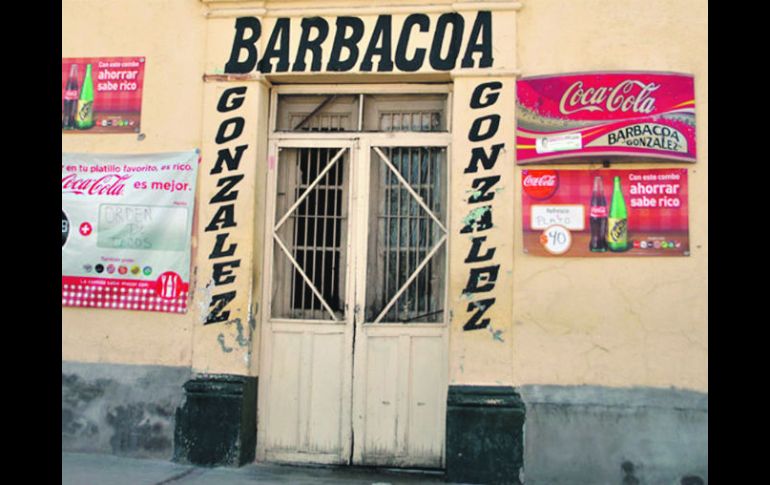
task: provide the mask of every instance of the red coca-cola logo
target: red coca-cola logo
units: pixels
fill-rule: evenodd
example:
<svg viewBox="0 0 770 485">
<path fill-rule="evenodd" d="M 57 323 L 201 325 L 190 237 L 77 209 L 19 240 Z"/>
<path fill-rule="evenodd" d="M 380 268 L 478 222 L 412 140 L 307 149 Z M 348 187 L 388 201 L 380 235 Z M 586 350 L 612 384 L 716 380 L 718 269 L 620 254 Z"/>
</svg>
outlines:
<svg viewBox="0 0 770 485">
<path fill-rule="evenodd" d="M 102 176 L 98 178 L 78 178 L 77 174 L 73 173 L 62 177 L 62 192 L 67 193 L 72 193 L 80 195 L 101 195 L 118 196 L 122 195 L 125 187 L 125 181 L 130 178 L 130 175 L 123 175 L 111 174 Z"/>
<path fill-rule="evenodd" d="M 594 218 L 602 218 L 607 217 L 608 213 L 607 208 L 606 206 L 591 206 L 589 212 L 589 217 Z"/>
<path fill-rule="evenodd" d="M 556 192 L 559 182 L 558 173 L 554 170 L 526 170 L 522 172 L 523 179 L 522 183 L 524 191 L 530 196 L 535 199 L 541 200 L 549 198 Z"/>
<path fill-rule="evenodd" d="M 78 91 L 76 90 L 65 90 L 64 97 L 65 100 L 77 100 L 79 96 Z"/>
</svg>

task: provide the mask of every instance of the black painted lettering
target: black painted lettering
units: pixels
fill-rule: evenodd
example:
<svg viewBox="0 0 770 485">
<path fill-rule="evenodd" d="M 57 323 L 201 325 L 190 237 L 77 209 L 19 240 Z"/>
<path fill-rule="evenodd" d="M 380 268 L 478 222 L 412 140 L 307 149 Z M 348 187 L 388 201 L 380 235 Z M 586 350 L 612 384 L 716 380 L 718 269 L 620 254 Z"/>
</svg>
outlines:
<svg viewBox="0 0 770 485">
<path fill-rule="evenodd" d="M 249 145 L 242 145 L 235 148 L 235 157 L 232 156 L 229 148 L 218 150 L 218 157 L 214 166 L 210 172 L 212 175 L 221 173 L 223 162 L 227 167 L 228 171 L 232 171 L 237 170 L 243 153 L 248 146 Z"/>
<path fill-rule="evenodd" d="M 235 87 L 227 89 L 222 93 L 218 102 L 217 109 L 218 112 L 223 113 L 237 109 L 241 107 L 245 99 L 245 94 L 247 90 L 247 86 L 243 86 L 239 87 Z"/>
<path fill-rule="evenodd" d="M 211 204 L 219 203 L 227 201 L 236 200 L 238 195 L 238 190 L 232 190 L 234 186 L 238 184 L 244 177 L 244 175 L 240 175 L 235 175 L 219 179 L 217 183 L 217 187 L 222 187 L 210 200 Z"/>
<path fill-rule="evenodd" d="M 461 234 L 484 231 L 493 227 L 491 206 L 483 206 L 482 208 L 473 210 L 475 211 L 470 214 L 479 214 L 474 218 L 470 217 L 466 220 L 466 224 L 460 231 Z"/>
<path fill-rule="evenodd" d="M 494 199 L 495 193 L 489 190 L 500 180 L 501 176 L 497 175 L 495 176 L 483 177 L 474 179 L 472 183 L 472 188 L 477 190 L 478 194 L 472 194 L 467 203 L 475 203 L 488 201 Z"/>
<path fill-rule="evenodd" d="M 477 52 L 481 53 L 478 67 L 483 68 L 491 67 L 493 65 L 492 48 L 492 21 L 491 12 L 487 11 L 479 11 L 474 22 L 472 29 L 461 65 L 464 68 L 470 68 L 474 67 L 473 53 Z"/>
<path fill-rule="evenodd" d="M 209 254 L 208 259 L 215 259 L 234 255 L 235 252 L 238 245 L 237 243 L 233 243 L 229 244 L 228 248 L 224 249 L 225 242 L 229 236 L 229 233 L 223 233 L 217 235 L 215 244 L 213 249 L 211 253 Z"/>
<path fill-rule="evenodd" d="M 311 18 L 303 18 L 301 24 L 302 32 L 298 49 L 292 69 L 292 72 L 304 72 L 306 68 L 305 59 L 307 51 L 312 52 L 311 72 L 317 72 L 321 70 L 322 52 L 321 45 L 327 37 L 329 29 L 328 22 L 321 17 L 313 17 Z M 316 38 L 310 40 L 310 34 L 311 29 L 315 29 L 317 32 Z"/>
<path fill-rule="evenodd" d="M 235 227 L 236 223 L 234 219 L 234 204 L 226 204 L 218 207 L 217 211 L 205 229 L 205 232 L 209 232 L 230 227 Z"/>
<path fill-rule="evenodd" d="M 499 97 L 499 92 L 503 86 L 501 82 L 493 81 L 494 82 L 489 82 L 478 85 L 474 90 L 471 96 L 470 107 L 473 109 L 478 109 L 488 107 L 496 103 Z M 492 91 L 492 93 L 485 96 L 482 101 L 482 96 L 486 90 Z"/>
<path fill-rule="evenodd" d="M 286 72 L 289 68 L 290 18 L 278 18 L 269 39 L 264 53 L 257 66 L 258 70 L 263 73 L 268 73 L 272 72 L 272 59 L 277 58 L 276 72 Z M 279 44 L 278 48 L 275 44 Z"/>
<path fill-rule="evenodd" d="M 215 263 L 213 266 L 213 274 L 212 278 L 215 285 L 220 286 L 235 281 L 235 277 L 231 268 L 235 268 L 240 267 L 240 260 L 235 260 L 221 263 Z"/>
<path fill-rule="evenodd" d="M 416 48 L 414 55 L 411 59 L 407 59 L 406 54 L 411 33 L 413 27 L 417 24 L 420 32 L 428 32 L 430 23 L 429 18 L 426 14 L 412 14 L 407 16 L 403 24 L 396 50 L 395 59 L 396 67 L 400 70 L 406 72 L 413 72 L 418 71 L 423 64 L 426 52 L 425 48 Z"/>
<path fill-rule="evenodd" d="M 236 291 L 230 291 L 225 293 L 213 295 L 209 308 L 209 313 L 204 324 L 205 325 L 225 321 L 229 318 L 230 312 L 228 311 L 223 311 L 227 304 L 234 299 L 236 295 Z"/>
<path fill-rule="evenodd" d="M 464 18 L 458 13 L 455 12 L 442 14 L 438 19 L 431 47 L 430 56 L 430 65 L 436 70 L 450 70 L 455 67 L 461 44 L 464 27 Z M 446 57 L 441 57 L 441 51 L 448 25 L 452 25 L 452 32 Z"/>
<path fill-rule="evenodd" d="M 392 33 L 392 15 L 379 15 L 368 46 L 363 58 L 360 68 L 361 72 L 371 72 L 373 67 L 372 57 L 377 54 L 380 58 L 377 70 L 379 72 L 389 72 L 393 70 L 392 51 L 391 43 Z M 378 47 L 381 41 L 382 45 Z"/>
<path fill-rule="evenodd" d="M 261 32 L 261 25 L 258 19 L 254 17 L 241 17 L 236 19 L 235 26 L 235 36 L 232 47 L 230 58 L 226 64 L 224 69 L 225 73 L 230 73 L 241 74 L 253 71 L 258 61 L 258 53 L 256 43 L 260 36 Z M 244 48 L 247 52 L 247 57 L 243 61 L 239 61 L 240 53 Z M 250 36 L 246 36 L 246 30 L 250 30 Z"/>
<path fill-rule="evenodd" d="M 489 139 L 497 133 L 499 127 L 500 115 L 495 114 L 485 115 L 474 120 L 468 136 L 469 141 L 476 142 L 483 141 Z M 482 133 L 482 125 L 485 121 L 489 122 L 486 132 Z"/>
<path fill-rule="evenodd" d="M 486 240 L 486 236 L 482 236 L 480 237 L 474 237 L 472 240 L 472 245 L 468 255 L 464 261 L 466 263 L 476 263 L 490 260 L 493 258 L 497 248 L 492 247 L 487 249 L 483 255 L 480 254 L 480 252 L 482 245 Z"/>
<path fill-rule="evenodd" d="M 343 16 L 337 18 L 335 36 L 332 49 L 327 67 L 327 71 L 341 72 L 350 70 L 354 67 L 358 59 L 359 50 L 357 45 L 364 33 L 364 23 L 360 18 Z M 349 51 L 349 55 L 344 61 L 340 59 L 343 47 Z M 348 28 L 352 29 L 349 37 L 346 33 Z"/>
<path fill-rule="evenodd" d="M 477 268 L 471 268 L 469 278 L 463 293 L 467 294 L 487 292 L 493 289 L 495 285 L 499 271 L 500 265 L 496 265 L 492 266 L 489 266 Z"/>
<path fill-rule="evenodd" d="M 478 161 L 483 165 L 484 169 L 489 170 L 493 168 L 499 155 L 500 151 L 504 146 L 504 143 L 491 146 L 491 155 L 488 156 L 483 147 L 479 147 L 472 149 L 471 161 L 464 171 L 464 173 L 476 173 L 478 170 Z"/>
<path fill-rule="evenodd" d="M 245 122 L 244 118 L 240 117 L 236 117 L 225 120 L 220 124 L 215 140 L 217 144 L 222 144 L 233 140 L 237 138 L 242 134 Z M 227 131 L 232 125 L 232 131 L 228 136 Z"/>
<path fill-rule="evenodd" d="M 468 312 L 473 311 L 475 308 L 476 311 L 466 323 L 463 327 L 463 331 L 476 330 L 486 328 L 490 322 L 489 318 L 480 319 L 489 308 L 495 303 L 496 299 L 494 297 L 477 301 L 470 302 L 467 307 Z"/>
</svg>

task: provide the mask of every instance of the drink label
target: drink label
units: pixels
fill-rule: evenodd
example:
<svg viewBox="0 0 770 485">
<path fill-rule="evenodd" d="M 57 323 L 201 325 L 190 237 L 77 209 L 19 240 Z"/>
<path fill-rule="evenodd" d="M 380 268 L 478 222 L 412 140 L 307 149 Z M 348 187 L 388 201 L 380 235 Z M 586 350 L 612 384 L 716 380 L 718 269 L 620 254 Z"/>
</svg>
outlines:
<svg viewBox="0 0 770 485">
<path fill-rule="evenodd" d="M 78 103 L 78 107 L 76 115 L 76 123 L 79 125 L 89 125 L 93 123 L 93 113 L 92 109 L 93 105 L 93 101 L 84 101 L 80 100 Z"/>
<path fill-rule="evenodd" d="M 589 212 L 589 217 L 592 218 L 602 218 L 607 217 L 608 213 L 607 208 L 606 206 L 591 206 Z"/>
<path fill-rule="evenodd" d="M 64 100 L 77 100 L 79 96 L 77 91 L 76 89 L 74 90 L 66 90 L 64 94 Z"/>
<path fill-rule="evenodd" d="M 627 218 L 622 219 L 614 218 L 608 218 L 608 225 L 607 242 L 611 245 L 615 246 L 620 245 L 625 246 L 627 242 Z"/>
</svg>

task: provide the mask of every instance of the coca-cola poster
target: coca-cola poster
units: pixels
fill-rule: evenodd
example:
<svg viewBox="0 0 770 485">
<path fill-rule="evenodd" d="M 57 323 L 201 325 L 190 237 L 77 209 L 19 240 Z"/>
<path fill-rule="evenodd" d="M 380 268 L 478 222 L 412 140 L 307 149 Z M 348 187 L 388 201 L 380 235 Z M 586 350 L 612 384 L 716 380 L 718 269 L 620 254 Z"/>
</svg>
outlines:
<svg viewBox="0 0 770 485">
<path fill-rule="evenodd" d="M 62 133 L 72 134 L 83 133 L 139 133 L 141 125 L 141 109 L 145 62 L 145 57 L 94 57 L 90 58 L 63 58 L 61 64 L 62 72 Z"/>
<path fill-rule="evenodd" d="M 630 170 L 606 169 L 584 170 L 522 170 L 522 215 L 524 252 L 534 256 L 585 257 L 657 256 L 689 256 L 688 195 L 687 170 L 682 168 L 669 169 L 644 169 Z"/>
<path fill-rule="evenodd" d="M 612 156 L 614 161 L 667 160 L 696 162 L 696 135 L 694 81 L 693 75 L 673 73 L 628 72 L 600 72 L 520 78 L 517 82 L 516 123 L 517 164 L 539 163 L 552 161 L 571 162 L 595 161 Z"/>
<path fill-rule="evenodd" d="M 118 155 L 62 153 L 62 306 L 100 308 L 183 313 L 187 311 L 190 276 L 191 241 L 196 179 L 199 157 L 198 150 L 182 152 L 141 155 Z"/>
</svg>

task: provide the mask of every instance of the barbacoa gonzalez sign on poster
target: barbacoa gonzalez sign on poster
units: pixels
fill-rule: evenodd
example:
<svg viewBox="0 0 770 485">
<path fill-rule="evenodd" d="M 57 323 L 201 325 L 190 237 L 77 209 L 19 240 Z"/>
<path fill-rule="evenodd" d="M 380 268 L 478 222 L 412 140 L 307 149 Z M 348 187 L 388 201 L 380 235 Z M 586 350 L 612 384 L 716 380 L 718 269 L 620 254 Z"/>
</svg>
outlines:
<svg viewBox="0 0 770 485">
<path fill-rule="evenodd" d="M 517 81 L 517 164 L 525 164 L 555 160 L 585 162 L 591 157 L 622 156 L 649 159 L 657 159 L 696 162 L 694 81 L 692 75 L 667 73 L 618 72 L 614 73 L 590 73 L 524 78 Z"/>
<path fill-rule="evenodd" d="M 524 251 L 532 255 L 545 256 L 689 256 L 688 194 L 687 169 L 659 169 L 613 170 L 522 170 L 523 241 Z"/>
<path fill-rule="evenodd" d="M 183 313 L 187 310 L 190 275 L 191 241 L 195 186 L 199 155 L 196 151 L 146 155 L 62 154 L 62 306 L 124 309 Z"/>
<path fill-rule="evenodd" d="M 62 133 L 139 133 L 140 127 L 141 107 L 145 61 L 144 57 L 101 57 L 97 58 L 62 58 Z"/>
</svg>

